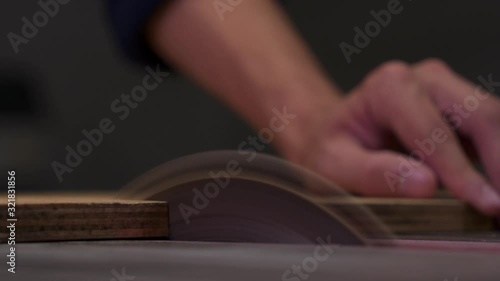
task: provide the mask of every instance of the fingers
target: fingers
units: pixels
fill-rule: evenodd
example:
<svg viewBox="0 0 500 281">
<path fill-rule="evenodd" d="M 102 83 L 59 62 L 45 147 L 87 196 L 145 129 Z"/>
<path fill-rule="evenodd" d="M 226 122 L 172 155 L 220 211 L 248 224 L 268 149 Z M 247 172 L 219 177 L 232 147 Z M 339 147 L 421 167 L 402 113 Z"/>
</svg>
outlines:
<svg viewBox="0 0 500 281">
<path fill-rule="evenodd" d="M 484 177 L 476 171 L 466 156 L 455 134 L 441 116 L 440 112 L 423 87 L 419 84 L 411 68 L 401 63 L 393 63 L 384 66 L 376 71 L 365 83 L 365 91 L 369 91 L 374 98 L 371 102 L 374 117 L 380 125 L 393 131 L 414 157 L 424 162 L 434 171 L 445 186 L 457 196 L 469 202 L 486 214 L 500 214 L 500 197 L 495 194 Z"/>
<path fill-rule="evenodd" d="M 430 60 L 419 64 L 415 67 L 415 71 L 417 78 L 422 86 L 426 88 L 429 94 L 436 102 L 442 111 L 447 115 L 452 127 L 470 138 L 479 154 L 490 181 L 496 192 L 492 192 L 489 187 L 477 192 L 478 194 L 482 192 L 490 195 L 483 195 L 490 197 L 489 201 L 494 201 L 500 192 L 500 102 L 483 88 L 487 87 L 495 91 L 494 85 L 498 85 L 498 83 L 492 80 L 492 76 L 480 76 L 480 82 L 482 82 L 484 87 L 478 87 L 458 76 L 443 63 L 435 60 Z M 499 210 L 496 214 L 500 214 Z"/>
<path fill-rule="evenodd" d="M 493 77 L 488 75 L 479 77 L 480 82 L 484 84 L 480 87 L 476 86 L 457 75 L 442 62 L 434 60 L 430 60 L 419 64 L 415 67 L 415 71 L 417 78 L 430 95 L 435 99 L 439 107 L 447 116 L 451 124 L 455 129 L 468 136 L 472 141 L 479 154 L 490 179 L 496 189 L 500 192 L 500 147 L 500 103 L 496 97 L 486 91 L 485 87 L 495 90 L 494 85 L 498 86 L 498 82 L 492 81 Z"/>
<path fill-rule="evenodd" d="M 347 136 L 345 137 L 338 137 L 325 141 L 321 147 L 319 155 L 312 156 L 314 163 L 309 163 L 311 168 L 319 172 L 349 191 L 365 195 L 376 196 L 388 196 L 393 197 L 397 196 L 410 197 L 428 197 L 432 195 L 437 187 L 437 179 L 433 172 L 424 164 L 413 166 L 407 156 L 387 151 L 370 151 L 361 146 L 354 140 Z"/>
</svg>

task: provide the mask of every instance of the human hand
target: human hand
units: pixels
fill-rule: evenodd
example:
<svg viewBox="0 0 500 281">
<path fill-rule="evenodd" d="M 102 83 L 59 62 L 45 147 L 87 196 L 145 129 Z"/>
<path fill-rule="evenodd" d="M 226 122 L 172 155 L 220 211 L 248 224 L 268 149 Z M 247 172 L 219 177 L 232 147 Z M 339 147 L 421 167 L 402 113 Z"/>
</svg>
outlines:
<svg viewBox="0 0 500 281">
<path fill-rule="evenodd" d="M 398 62 L 387 63 L 373 71 L 348 97 L 343 98 L 335 86 L 323 72 L 307 45 L 293 29 L 280 7 L 273 1 L 246 1 L 222 22 L 213 9 L 212 1 L 176 1 L 160 8 L 148 24 L 147 35 L 148 41 L 157 54 L 196 81 L 217 98 L 237 112 L 257 130 L 268 126 L 274 115 L 274 108 L 284 108 L 298 117 L 276 136 L 273 142 L 277 148 L 288 159 L 316 171 L 350 191 L 366 195 L 420 197 L 431 196 L 440 182 L 458 197 L 470 203 L 486 214 L 500 215 L 500 101 L 461 78 L 441 62 L 431 59 L 413 66 Z M 487 172 L 486 177 L 477 172 L 461 146 L 458 135 L 462 135 L 472 141 Z M 399 140 L 407 151 L 423 159 L 421 164 L 408 160 L 408 156 L 391 149 L 393 139 Z M 443 113 L 451 114 L 450 125 L 443 118 Z M 490 81 L 490 88 L 500 84 Z"/>
<path fill-rule="evenodd" d="M 482 87 L 478 87 L 460 77 L 441 61 L 432 59 L 413 65 L 397 62 L 388 62 L 376 69 L 324 118 L 319 123 L 311 126 L 312 129 L 301 153 L 287 153 L 294 161 L 320 173 L 349 191 L 365 195 L 380 196 L 428 197 L 432 195 L 440 182 L 454 195 L 470 203 L 485 214 L 500 216 L 500 101 Z M 486 177 L 477 171 L 462 145 L 461 138 L 470 140 L 486 171 Z M 486 87 L 492 91 L 500 85 L 491 76 L 483 79 Z M 394 149 L 394 139 L 406 149 L 405 154 Z"/>
</svg>

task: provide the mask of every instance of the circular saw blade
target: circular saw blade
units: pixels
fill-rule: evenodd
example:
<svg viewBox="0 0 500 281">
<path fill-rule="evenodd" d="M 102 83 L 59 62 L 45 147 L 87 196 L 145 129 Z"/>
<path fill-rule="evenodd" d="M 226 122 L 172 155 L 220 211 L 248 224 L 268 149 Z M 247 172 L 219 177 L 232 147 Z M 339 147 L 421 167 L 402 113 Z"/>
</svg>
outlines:
<svg viewBox="0 0 500 281">
<path fill-rule="evenodd" d="M 127 199 L 152 200 L 168 201 L 169 207 L 170 239 L 185 241 L 210 241 L 308 244 L 313 243 L 329 243 L 345 245 L 370 245 L 371 238 L 392 238 L 390 231 L 365 207 L 354 204 L 340 208 L 322 205 L 314 201 L 316 191 L 327 192 L 329 197 L 349 198 L 353 197 L 331 182 L 308 170 L 275 157 L 262 154 L 244 155 L 235 151 L 215 151 L 195 154 L 168 162 L 146 173 L 128 185 L 120 192 L 119 197 Z"/>
</svg>

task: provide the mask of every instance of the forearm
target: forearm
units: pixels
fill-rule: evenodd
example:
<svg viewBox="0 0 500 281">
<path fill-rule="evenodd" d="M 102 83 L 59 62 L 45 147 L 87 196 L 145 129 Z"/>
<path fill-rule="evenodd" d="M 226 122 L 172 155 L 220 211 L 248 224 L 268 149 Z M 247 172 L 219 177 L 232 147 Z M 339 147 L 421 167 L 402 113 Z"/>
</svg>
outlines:
<svg viewBox="0 0 500 281">
<path fill-rule="evenodd" d="M 321 117 L 323 111 L 331 111 L 338 98 L 338 91 L 324 75 L 310 52 L 291 27 L 282 11 L 271 0 L 258 0 L 244 1 L 221 22 L 213 6 L 212 0 L 198 0 L 194 1 L 174 1 L 162 8 L 150 23 L 148 31 L 149 42 L 160 56 L 194 79 L 241 115 L 257 129 L 267 127 L 273 115 L 272 109 L 282 110 L 285 106 L 288 112 L 298 115 L 282 133 L 276 135 L 277 145 L 281 152 L 293 158 L 294 151 L 304 146 L 303 134 L 310 130 L 310 124 L 316 124 L 315 119 Z"/>
</svg>

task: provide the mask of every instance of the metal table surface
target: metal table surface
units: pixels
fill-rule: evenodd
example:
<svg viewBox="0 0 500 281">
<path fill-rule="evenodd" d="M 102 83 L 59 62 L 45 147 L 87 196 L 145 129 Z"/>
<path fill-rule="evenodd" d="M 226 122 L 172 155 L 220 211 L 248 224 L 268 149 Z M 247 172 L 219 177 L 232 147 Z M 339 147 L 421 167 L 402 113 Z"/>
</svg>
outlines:
<svg viewBox="0 0 500 281">
<path fill-rule="evenodd" d="M 80 280 L 84 281 L 97 280 L 123 281 L 128 280 L 260 280 L 307 280 L 374 281 L 379 280 L 396 281 L 496 281 L 500 280 L 500 253 L 453 252 L 411 249 L 354 247 L 330 245 L 291 245 L 236 243 L 179 242 L 167 241 L 103 241 L 99 242 L 32 243 L 16 245 L 16 274 L 8 272 L 6 262 L 2 263 L 4 268 L 0 272 L 0 280 L 34 280 L 39 281 Z M 4 262 L 10 246 L 3 244 L 0 248 Z"/>
</svg>

